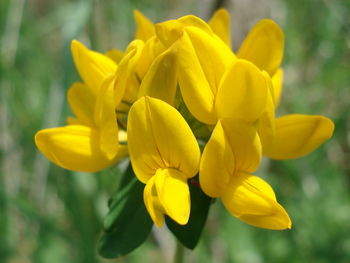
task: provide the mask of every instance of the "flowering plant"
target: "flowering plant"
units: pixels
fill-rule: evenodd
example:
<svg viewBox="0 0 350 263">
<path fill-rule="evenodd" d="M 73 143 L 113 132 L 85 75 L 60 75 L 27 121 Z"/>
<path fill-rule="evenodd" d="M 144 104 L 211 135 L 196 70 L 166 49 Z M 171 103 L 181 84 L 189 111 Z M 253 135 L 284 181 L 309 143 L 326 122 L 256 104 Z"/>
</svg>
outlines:
<svg viewBox="0 0 350 263">
<path fill-rule="evenodd" d="M 137 26 L 135 37 L 125 51 L 111 50 L 104 54 L 90 50 L 74 39 L 71 46 L 74 62 L 83 82 L 73 83 L 68 92 L 68 101 L 75 116 L 67 119 L 68 125 L 39 131 L 35 137 L 36 146 L 49 160 L 66 169 L 77 171 L 95 172 L 117 164 L 121 159 L 130 158 L 130 164 L 124 174 L 118 191 L 110 200 L 108 213 L 104 222 L 104 232 L 99 245 L 101 255 L 109 258 L 125 255 L 143 243 L 149 234 L 153 224 L 160 227 L 166 222 L 167 226 L 184 246 L 193 249 L 198 242 L 213 200 L 219 197 L 229 213 L 243 222 L 257 227 L 279 230 L 291 228 L 292 223 L 286 211 L 277 201 L 273 190 L 267 182 L 254 175 L 264 156 L 274 159 L 289 159 L 301 157 L 311 152 L 332 136 L 334 126 L 331 120 L 323 116 L 294 114 L 275 118 L 275 112 L 281 97 L 283 77 L 282 63 L 284 44 L 283 32 L 275 22 L 266 18 L 255 25 L 236 53 L 231 50 L 229 14 L 225 9 L 219 9 L 207 23 L 195 16 L 190 15 L 156 24 L 152 23 L 138 11 L 134 13 Z"/>
</svg>

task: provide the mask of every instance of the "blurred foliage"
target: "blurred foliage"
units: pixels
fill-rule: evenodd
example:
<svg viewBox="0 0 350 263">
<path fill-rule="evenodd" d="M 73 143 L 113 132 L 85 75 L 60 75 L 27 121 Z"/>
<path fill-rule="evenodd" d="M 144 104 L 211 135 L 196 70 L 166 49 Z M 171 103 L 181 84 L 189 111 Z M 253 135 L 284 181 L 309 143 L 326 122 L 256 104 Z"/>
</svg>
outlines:
<svg viewBox="0 0 350 263">
<path fill-rule="evenodd" d="M 138 0 L 92 1 L 1 0 L 0 5 L 0 99 L 0 262 L 83 262 L 108 262 L 97 255 L 97 242 L 101 234 L 103 216 L 107 213 L 107 200 L 118 187 L 120 172 L 127 164 L 95 174 L 83 174 L 66 171 L 49 163 L 35 148 L 33 138 L 36 131 L 42 128 L 61 125 L 69 114 L 65 99 L 66 90 L 78 77 L 73 66 L 69 48 L 72 39 L 77 38 L 92 48 L 102 52 L 115 47 L 123 49 L 133 36 L 134 28 L 132 10 L 138 8 L 154 21 L 158 21 L 192 12 L 204 14 L 203 6 L 208 5 L 207 10 L 211 10 L 212 1 Z M 272 184 L 280 201 L 291 215 L 294 225 L 292 230 L 279 232 L 257 229 L 246 225 L 231 217 L 217 201 L 212 207 L 202 240 L 193 252 L 186 252 L 186 262 L 350 262 L 350 217 L 349 166 L 350 142 L 349 129 L 350 73 L 350 1 L 325 0 L 321 1 L 284 0 L 265 3 L 272 17 L 277 19 L 286 33 L 285 84 L 282 105 L 279 110 L 280 114 L 296 112 L 310 114 L 322 114 L 332 118 L 336 124 L 336 130 L 333 138 L 314 153 L 301 159 L 286 161 L 266 162 L 258 174 Z M 165 262 L 172 257 L 174 242 L 166 231 L 155 229 L 148 241 L 133 253 L 114 262 Z M 237 12 L 251 12 L 248 8 Z"/>
</svg>

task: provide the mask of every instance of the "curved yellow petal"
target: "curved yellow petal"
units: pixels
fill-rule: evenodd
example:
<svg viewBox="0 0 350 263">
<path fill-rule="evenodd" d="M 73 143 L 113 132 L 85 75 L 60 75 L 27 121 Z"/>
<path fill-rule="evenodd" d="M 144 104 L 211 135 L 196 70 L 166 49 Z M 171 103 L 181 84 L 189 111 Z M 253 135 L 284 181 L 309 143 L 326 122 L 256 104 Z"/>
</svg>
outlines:
<svg viewBox="0 0 350 263">
<path fill-rule="evenodd" d="M 201 122 L 209 124 L 215 124 L 217 119 L 216 118 L 214 108 L 214 95 L 199 61 L 195 50 L 186 32 L 181 39 L 176 43 L 178 52 L 178 78 L 182 96 L 191 114 Z"/>
<path fill-rule="evenodd" d="M 321 144 L 332 136 L 334 129 L 334 125 L 332 121 L 326 117 L 315 115 L 310 115 L 293 114 L 289 115 L 286 115 L 276 119 L 275 126 L 276 124 L 276 133 L 274 139 L 268 143 L 265 144 L 263 150 L 263 154 L 273 159 L 289 159 L 301 157 L 311 152 L 321 145 Z"/>
<path fill-rule="evenodd" d="M 224 190 L 227 186 L 230 180 L 230 176 L 234 173 L 235 167 L 235 162 L 230 143 L 229 143 L 222 126 L 220 121 L 218 121 L 217 125 L 216 125 L 208 142 L 205 147 L 202 155 L 200 164 L 199 177 L 200 185 L 203 190 L 208 196 L 213 197 L 220 197 Z"/>
<path fill-rule="evenodd" d="M 97 94 L 101 84 L 105 77 L 116 72 L 117 66 L 113 60 L 106 56 L 97 52 L 89 50 L 89 49 L 79 42 L 74 39 L 71 44 L 71 49 L 73 57 L 75 64 L 80 76 L 84 82 L 92 92 L 93 94 Z"/>
<path fill-rule="evenodd" d="M 165 47 L 156 36 L 155 36 L 151 38 L 145 43 L 143 48 L 138 62 L 136 66 L 136 72 L 140 79 L 143 79 L 145 75 L 148 71 L 151 65 L 156 58 L 157 57 L 167 49 Z"/>
<path fill-rule="evenodd" d="M 222 119 L 221 123 L 235 160 L 235 171 L 242 171 L 251 173 L 256 171 L 261 162 L 262 154 L 262 149 L 261 145 L 260 138 L 255 127 L 248 122 L 236 119 Z"/>
<path fill-rule="evenodd" d="M 219 120 L 213 131 L 212 135 L 205 147 L 201 160 L 200 167 L 200 173 L 199 178 L 201 187 L 206 194 L 212 197 L 219 197 L 222 195 L 231 179 L 237 171 L 254 172 L 260 164 L 262 152 L 260 140 L 255 127 L 247 122 L 236 119 L 224 119 Z"/>
<path fill-rule="evenodd" d="M 156 176 L 153 176 L 147 183 L 144 189 L 144 193 L 143 195 L 146 208 L 150 216 L 153 221 L 158 227 L 162 227 L 164 222 L 164 208 L 163 208 L 161 203 L 160 202 L 155 184 Z"/>
<path fill-rule="evenodd" d="M 232 179 L 221 198 L 226 208 L 231 214 L 244 222 L 252 225 L 258 227 L 277 230 L 287 229 L 291 229 L 291 221 L 287 213 L 281 205 L 276 200 L 275 194 L 270 186 L 263 180 L 258 177 L 243 173 L 237 173 Z"/>
<path fill-rule="evenodd" d="M 254 122 L 260 117 L 264 110 L 266 105 L 268 89 L 268 85 L 262 72 L 250 62 L 243 60 L 236 60 L 227 71 L 224 76 L 216 97 L 215 106 L 218 118 L 234 118 L 243 119 L 250 122 Z"/>
<path fill-rule="evenodd" d="M 35 142 L 40 151 L 51 161 L 60 166 L 66 169 L 77 171 L 96 172 L 112 165 L 116 162 L 116 158 L 110 159 L 106 156 L 104 152 L 100 150 L 100 135 L 97 130 L 81 125 L 69 125 L 63 127 L 40 130 L 35 136 Z"/>
<path fill-rule="evenodd" d="M 261 143 L 264 149 L 265 144 L 269 144 L 275 135 L 275 114 L 274 89 L 272 81 L 269 75 L 264 71 L 263 73 L 268 86 L 267 99 L 265 110 L 263 112 L 258 121 L 257 126 L 258 131 L 260 139 L 261 139 Z"/>
<path fill-rule="evenodd" d="M 281 97 L 283 88 L 283 71 L 280 67 L 274 74 L 272 77 L 273 88 L 274 92 L 275 106 L 277 108 L 280 102 Z"/>
<path fill-rule="evenodd" d="M 165 52 L 163 53 L 154 60 L 151 66 L 142 81 L 139 92 L 139 98 L 146 95 L 163 100 L 171 105 L 174 105 L 174 102 L 177 84 L 177 63 L 176 49 L 170 48 Z"/>
<path fill-rule="evenodd" d="M 231 46 L 230 16 L 227 10 L 222 8 L 217 10 L 211 18 L 208 23 L 211 28 L 215 34 L 221 38 L 230 48 Z"/>
<path fill-rule="evenodd" d="M 118 151 L 118 131 L 117 118 L 115 110 L 114 97 L 114 76 L 112 75 L 105 79 L 101 86 L 100 91 L 97 97 L 96 105 L 94 111 L 94 117 L 97 129 L 99 130 L 100 136 L 100 147 L 102 151 L 104 151 L 108 158 L 114 158 Z"/>
<path fill-rule="evenodd" d="M 177 169 L 183 173 L 189 178 L 194 176 L 198 171 L 200 156 L 200 151 L 197 141 L 188 125 L 179 112 L 174 108 L 168 104 L 158 99 L 147 97 L 141 97 L 131 108 L 129 114 L 127 132 L 130 157 L 135 173 L 141 182 L 147 182 L 151 176 L 153 176 L 158 168 L 167 168 L 171 167 Z"/>
<path fill-rule="evenodd" d="M 187 179 L 184 174 L 174 169 L 168 168 L 170 169 L 158 169 L 156 175 L 155 184 L 159 200 L 163 207 L 166 214 L 179 224 L 183 225 L 187 224 L 190 214 L 190 195 L 189 188 L 187 183 Z"/>
<path fill-rule="evenodd" d="M 255 25 L 246 38 L 242 44 L 237 54 L 237 57 L 249 60 L 262 70 L 267 71 L 271 77 L 280 66 L 283 58 L 284 48 L 284 36 L 283 32 L 279 26 L 272 20 L 268 19 L 263 19 Z"/>
<path fill-rule="evenodd" d="M 206 33 L 206 34 L 213 35 L 213 32 L 209 25 L 204 21 L 198 17 L 193 15 L 187 15 L 182 17 L 177 20 L 180 24 L 182 24 L 184 28 L 193 27 L 194 27 Z"/>
<path fill-rule="evenodd" d="M 201 19 L 193 15 L 188 15 L 180 18 L 176 20 L 169 20 L 165 22 L 159 23 L 155 25 L 155 30 L 157 36 L 160 40 L 166 47 L 170 47 L 173 43 L 181 37 L 185 29 L 190 27 L 194 27 L 206 34 L 210 35 L 214 37 L 213 31 L 211 29 L 208 24 Z"/>
<path fill-rule="evenodd" d="M 118 65 L 123 57 L 124 57 L 124 52 L 120 50 L 116 49 L 112 49 L 112 50 L 107 51 L 104 55 L 110 58 L 111 59 Z"/>
<path fill-rule="evenodd" d="M 214 94 L 216 94 L 218 88 L 221 81 L 222 77 L 225 72 L 227 67 L 235 60 L 235 56 L 228 46 L 218 37 L 213 34 L 211 35 L 200 29 L 196 27 L 185 27 L 185 30 L 190 39 L 202 68 L 205 75 Z"/>
<path fill-rule="evenodd" d="M 82 124 L 87 126 L 94 127 L 95 125 L 93 118 L 93 114 L 96 101 L 95 97 L 87 87 L 87 86 L 82 83 L 74 83 L 69 89 L 67 94 L 67 98 L 71 108 L 73 112 L 77 118 Z"/>
<path fill-rule="evenodd" d="M 153 23 L 147 18 L 139 11 L 138 10 L 134 10 L 134 17 L 136 24 L 136 30 L 135 39 L 139 39 L 143 41 L 147 41 L 150 38 L 155 35 L 155 31 Z"/>
<path fill-rule="evenodd" d="M 184 25 L 182 24 L 177 20 L 168 20 L 168 21 L 160 23 L 155 24 L 155 31 L 158 38 L 163 44 L 165 47 L 169 47 L 183 35 L 183 29 Z"/>
<path fill-rule="evenodd" d="M 136 74 L 136 66 L 138 62 L 144 45 L 143 41 L 139 40 L 133 40 L 129 45 L 125 53 L 125 55 L 121 60 L 116 73 L 115 88 L 115 105 L 118 106 L 122 99 L 126 96 L 125 100 L 126 100 L 131 104 L 137 96 L 139 85 Z"/>
</svg>

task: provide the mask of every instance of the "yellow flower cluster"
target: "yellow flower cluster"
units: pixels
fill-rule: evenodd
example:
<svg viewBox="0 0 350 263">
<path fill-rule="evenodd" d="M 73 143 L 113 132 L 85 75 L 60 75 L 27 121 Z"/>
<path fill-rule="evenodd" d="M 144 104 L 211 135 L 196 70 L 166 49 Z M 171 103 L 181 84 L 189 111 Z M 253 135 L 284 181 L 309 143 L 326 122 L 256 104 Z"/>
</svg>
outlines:
<svg viewBox="0 0 350 263">
<path fill-rule="evenodd" d="M 271 20 L 265 18 L 253 27 L 236 54 L 231 50 L 229 13 L 222 9 L 217 11 L 208 23 L 195 16 L 190 15 L 156 24 L 152 23 L 138 11 L 134 13 L 137 26 L 135 38 L 124 52 L 114 50 L 101 54 L 90 50 L 74 39 L 71 48 L 74 61 L 82 81 L 71 86 L 68 92 L 68 100 L 75 117 L 69 118 L 67 126 L 41 130 L 35 136 L 36 145 L 47 158 L 61 167 L 72 170 L 94 172 L 116 164 L 119 159 L 129 156 L 136 176 L 144 185 L 144 203 L 152 219 L 157 226 L 162 226 L 165 214 L 182 226 L 188 223 L 191 207 L 188 181 L 199 174 L 199 185 L 205 194 L 213 198 L 220 198 L 227 209 L 232 215 L 249 224 L 268 229 L 291 229 L 291 220 L 282 206 L 277 202 L 274 192 L 268 183 L 253 174 L 259 166 L 263 155 L 275 159 L 298 158 L 311 152 L 332 136 L 334 126 L 331 120 L 324 117 L 294 114 L 275 118 L 275 111 L 281 96 L 283 73 L 281 67 L 284 45 L 284 36 L 279 26 Z"/>
</svg>

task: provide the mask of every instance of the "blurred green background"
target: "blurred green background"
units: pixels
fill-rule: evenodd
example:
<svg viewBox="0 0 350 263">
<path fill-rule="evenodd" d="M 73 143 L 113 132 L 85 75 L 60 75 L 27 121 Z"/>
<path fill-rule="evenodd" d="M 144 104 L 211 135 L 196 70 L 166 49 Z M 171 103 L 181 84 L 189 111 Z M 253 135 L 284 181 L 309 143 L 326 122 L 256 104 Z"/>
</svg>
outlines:
<svg viewBox="0 0 350 263">
<path fill-rule="evenodd" d="M 96 245 L 101 233 L 101 222 L 107 210 L 107 198 L 117 189 L 119 178 L 119 167 L 95 174 L 85 174 L 70 172 L 49 163 L 35 148 L 33 137 L 38 129 L 62 125 L 69 114 L 65 96 L 68 87 L 79 78 L 74 68 L 69 48 L 72 39 L 78 39 L 91 48 L 103 52 L 113 48 L 124 49 L 133 36 L 135 27 L 132 14 L 132 9 L 138 9 L 155 22 L 191 13 L 207 19 L 219 1 L 205 0 L 178 1 L 172 0 L 105 0 L 56 1 L 42 0 L 0 0 L 0 7 L 0 196 L 0 262 L 23 263 L 88 262 L 171 262 L 174 250 L 174 238 L 164 229 L 155 229 L 146 243 L 128 256 L 112 261 L 97 256 Z M 274 188 L 278 198 L 292 217 L 293 227 L 291 231 L 269 231 L 248 226 L 229 215 L 218 201 L 213 205 L 202 239 L 195 251 L 186 251 L 186 262 L 241 262 L 245 263 L 280 262 L 350 262 L 350 135 L 349 131 L 350 91 L 350 1 L 324 0 L 282 0 L 229 0 L 223 2 L 232 15 L 232 33 L 235 51 L 251 27 L 261 18 L 270 17 L 277 21 L 285 32 L 286 42 L 284 65 L 285 73 L 284 92 L 278 114 L 292 113 L 321 114 L 332 118 L 337 126 L 333 138 L 307 157 L 286 161 L 265 161 L 259 172 Z"/>
</svg>

